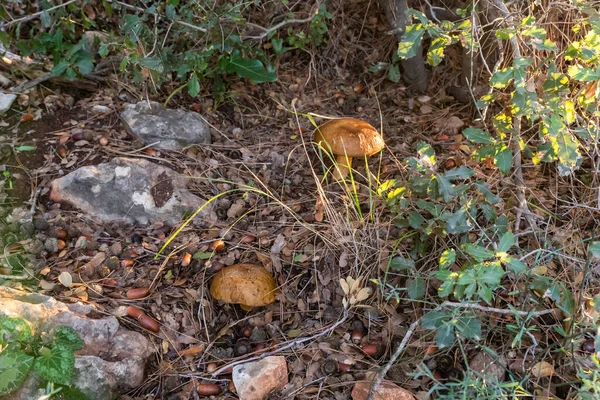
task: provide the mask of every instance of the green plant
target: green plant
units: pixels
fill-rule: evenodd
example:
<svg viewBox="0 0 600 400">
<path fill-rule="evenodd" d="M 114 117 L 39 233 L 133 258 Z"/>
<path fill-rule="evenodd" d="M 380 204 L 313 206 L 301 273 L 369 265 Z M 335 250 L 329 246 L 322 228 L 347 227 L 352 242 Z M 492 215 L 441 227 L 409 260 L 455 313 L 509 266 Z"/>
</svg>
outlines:
<svg viewBox="0 0 600 400">
<path fill-rule="evenodd" d="M 426 365 L 422 364 L 418 368 L 418 372 L 409 374 L 417 379 L 426 377 L 434 383 L 427 394 L 430 396 L 434 393 L 436 399 L 450 400 L 461 399 L 512 399 L 532 396 L 523 388 L 521 383 L 513 381 L 505 382 L 499 382 L 492 380 L 487 376 L 483 376 L 477 372 L 470 369 L 466 370 L 464 375 L 461 379 L 449 380 L 442 383 Z"/>
<path fill-rule="evenodd" d="M 474 157 L 481 159 L 492 158 L 500 171 L 506 174 L 511 170 L 515 147 L 511 145 L 511 139 L 515 138 L 522 152 L 535 164 L 542 162 L 557 162 L 560 175 L 568 175 L 582 165 L 581 151 L 586 145 L 597 141 L 600 136 L 596 119 L 600 91 L 597 84 L 600 79 L 600 13 L 586 2 L 577 2 L 575 7 L 588 18 L 580 20 L 572 29 L 577 39 L 568 43 L 568 48 L 561 51 L 555 43 L 548 39 L 547 27 L 537 24 L 535 15 L 527 15 L 518 24 L 495 30 L 496 37 L 500 40 L 509 42 L 516 38 L 529 47 L 530 53 L 524 56 L 517 55 L 510 65 L 493 72 L 489 83 L 492 91 L 477 102 L 479 109 L 484 110 L 494 107 L 498 112 L 490 118 L 496 135 L 486 129 L 468 128 L 463 131 L 464 136 L 477 146 Z M 431 21 L 421 12 L 410 9 L 410 14 L 417 22 L 407 28 L 398 48 L 398 54 L 401 59 L 414 57 L 426 34 L 432 39 L 427 52 L 427 60 L 430 65 L 438 65 L 443 58 L 445 48 L 459 42 L 472 54 L 478 52 L 478 45 L 473 36 L 473 28 L 470 17 L 454 23 L 443 21 L 439 24 Z M 524 138 L 520 128 L 521 118 L 538 131 L 537 138 Z M 458 10 L 466 17 L 465 10 Z"/>
<path fill-rule="evenodd" d="M 64 326 L 56 327 L 50 336 L 41 337 L 33 334 L 27 322 L 23 319 L 5 316 L 0 316 L 0 374 L 3 378 L 0 382 L 0 396 L 8 394 L 19 388 L 31 370 L 46 381 L 68 386 L 71 381 L 75 362 L 74 351 L 83 348 L 83 342 L 77 332 L 70 327 Z"/>
<path fill-rule="evenodd" d="M 326 42 L 327 22 L 332 17 L 323 3 L 304 20 L 297 20 L 292 12 L 286 15 L 290 22 L 284 21 L 273 28 L 259 26 L 249 22 L 250 17 L 262 11 L 251 3 L 238 1 L 228 2 L 185 2 L 177 0 L 144 2 L 142 7 L 109 1 L 98 2 L 85 0 L 82 7 L 71 2 L 54 7 L 48 2 L 40 3 L 45 10 L 39 17 L 42 23 L 23 22 L 14 23 L 8 7 L 0 7 L 0 27 L 6 27 L 0 34 L 0 41 L 6 48 L 15 49 L 23 56 L 50 56 L 53 62 L 52 75 L 62 75 L 72 79 L 93 73 L 97 64 L 106 60 L 118 61 L 121 72 L 130 76 L 136 84 L 146 83 L 157 92 L 166 83 L 175 81 L 179 91 L 185 87 L 191 97 L 197 96 L 203 84 L 211 82 L 215 98 L 219 99 L 226 90 L 227 76 L 233 74 L 257 83 L 276 81 L 276 57 L 291 49 L 305 49 L 310 45 L 318 46 Z M 292 47 L 284 48 L 278 32 L 287 26 L 287 43 Z M 260 46 L 256 40 L 270 39 L 272 46 Z M 261 32 L 256 35 L 249 34 L 257 29 Z M 308 23 L 305 31 L 301 23 Z"/>
</svg>

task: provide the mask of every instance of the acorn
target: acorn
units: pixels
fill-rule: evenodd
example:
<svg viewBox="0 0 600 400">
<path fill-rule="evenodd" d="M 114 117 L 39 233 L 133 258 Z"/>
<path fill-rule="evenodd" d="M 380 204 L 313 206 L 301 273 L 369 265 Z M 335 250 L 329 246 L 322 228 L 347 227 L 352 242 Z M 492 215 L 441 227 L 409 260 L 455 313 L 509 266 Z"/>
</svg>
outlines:
<svg viewBox="0 0 600 400">
<path fill-rule="evenodd" d="M 67 157 L 69 152 L 66 146 L 62 145 L 59 145 L 57 148 L 57 152 L 60 157 L 64 159 L 65 158 Z"/>
<path fill-rule="evenodd" d="M 213 362 L 206 365 L 205 371 L 208 373 L 212 374 L 213 372 L 217 370 L 217 364 Z"/>
<path fill-rule="evenodd" d="M 585 341 L 581 344 L 581 348 L 584 352 L 589 353 L 594 353 L 595 351 L 595 341 L 594 339 L 590 339 Z"/>
<path fill-rule="evenodd" d="M 61 239 L 57 240 L 57 247 L 59 251 L 64 249 L 66 246 L 66 242 L 63 240 L 59 240 Z"/>
<path fill-rule="evenodd" d="M 127 315 L 133 318 L 137 319 L 142 315 L 145 313 L 140 309 L 134 306 L 128 306 L 127 309 Z"/>
<path fill-rule="evenodd" d="M 325 375 L 332 375 L 337 373 L 338 371 L 338 362 L 334 361 L 336 360 L 327 360 L 320 366 L 321 372 Z"/>
<path fill-rule="evenodd" d="M 252 332 L 252 327 L 248 326 L 244 328 L 243 328 L 241 333 L 243 334 L 241 335 L 247 338 L 251 336 Z"/>
<path fill-rule="evenodd" d="M 342 373 L 349 373 L 351 370 L 352 366 L 349 364 L 338 362 L 338 371 Z"/>
<path fill-rule="evenodd" d="M 129 290 L 128 290 L 126 295 L 128 299 L 132 300 L 144 298 L 144 297 L 148 296 L 149 292 L 150 292 L 149 288 L 134 288 Z"/>
<path fill-rule="evenodd" d="M 355 344 L 357 345 L 360 344 L 364 336 L 363 333 L 363 329 L 361 328 L 357 328 L 353 330 L 351 334 L 351 341 Z"/>
<path fill-rule="evenodd" d="M 370 342 L 372 343 L 367 343 L 362 346 L 362 351 L 369 356 L 373 358 L 377 358 L 380 356 L 381 350 L 381 345 L 379 344 L 374 343 Z"/>
<path fill-rule="evenodd" d="M 197 394 L 204 397 L 211 396 L 219 395 L 222 391 L 221 387 L 219 385 L 212 383 L 201 383 L 203 384 L 198 384 L 196 387 Z"/>
<path fill-rule="evenodd" d="M 159 324 L 153 319 L 147 315 L 146 314 L 142 314 L 137 318 L 139 325 L 146 329 L 156 333 L 159 331 Z"/>
<path fill-rule="evenodd" d="M 103 146 L 107 146 L 109 142 L 109 139 L 105 136 L 101 136 L 99 139 L 99 144 Z"/>
<path fill-rule="evenodd" d="M 56 229 L 56 238 L 59 239 L 65 239 L 67 236 L 68 235 L 67 232 L 63 229 L 59 227 L 57 228 Z"/>
<path fill-rule="evenodd" d="M 189 266 L 192 260 L 192 255 L 189 253 L 187 252 L 182 256 L 180 265 L 183 267 L 185 267 Z"/>
<path fill-rule="evenodd" d="M 233 350 L 234 350 L 234 355 L 237 357 L 242 356 L 251 352 L 251 346 L 248 340 L 246 339 L 239 339 L 236 343 Z"/>
<path fill-rule="evenodd" d="M 224 250 L 225 248 L 225 243 L 223 240 L 219 239 L 220 240 L 215 240 L 211 245 L 212 249 L 216 252 L 220 252 Z"/>
</svg>

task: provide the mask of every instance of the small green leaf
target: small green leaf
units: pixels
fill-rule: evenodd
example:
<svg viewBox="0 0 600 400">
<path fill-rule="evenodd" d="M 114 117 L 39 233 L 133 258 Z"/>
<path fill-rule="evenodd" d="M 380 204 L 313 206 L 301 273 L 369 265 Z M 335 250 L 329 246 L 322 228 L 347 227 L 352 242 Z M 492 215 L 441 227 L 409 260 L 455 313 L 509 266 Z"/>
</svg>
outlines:
<svg viewBox="0 0 600 400">
<path fill-rule="evenodd" d="M 194 73 L 193 73 L 191 78 L 188 82 L 188 94 L 193 98 L 194 98 L 198 95 L 200 91 L 200 87 L 198 79 L 196 74 Z"/>
<path fill-rule="evenodd" d="M 157 57 L 147 57 L 140 60 L 139 59 L 139 63 L 141 66 L 157 72 L 161 74 L 164 70 L 164 66 L 163 63 L 161 59 Z"/>
<path fill-rule="evenodd" d="M 578 65 L 573 65 L 568 68 L 568 74 L 571 78 L 575 80 L 584 82 L 588 81 L 592 81 L 600 79 L 600 78 L 592 69 Z"/>
<path fill-rule="evenodd" d="M 275 73 L 268 71 L 260 60 L 254 59 L 245 59 L 238 55 L 231 57 L 230 63 L 235 73 L 240 77 L 249 79 L 256 83 L 270 82 L 274 82 L 278 79 Z"/>
<path fill-rule="evenodd" d="M 479 276 L 477 277 L 478 282 L 487 284 L 493 286 L 495 286 L 499 284 L 504 276 L 504 271 L 499 264 L 499 262 L 488 262 L 490 263 L 480 264 L 477 272 Z"/>
<path fill-rule="evenodd" d="M 457 332 L 467 339 L 479 340 L 481 339 L 482 331 L 481 322 L 477 319 L 473 317 L 461 317 L 456 319 L 455 326 Z"/>
<path fill-rule="evenodd" d="M 421 228 L 421 227 L 426 220 L 425 219 L 419 212 L 415 211 L 411 211 L 409 214 L 408 219 L 410 225 L 413 229 L 417 229 Z"/>
<path fill-rule="evenodd" d="M 0 396 L 6 395 L 14 391 L 20 387 L 26 378 L 34 362 L 34 358 L 20 351 L 8 349 L 2 351 L 0 354 Z"/>
<path fill-rule="evenodd" d="M 388 79 L 394 83 L 398 83 L 400 80 L 400 73 L 399 66 L 396 64 L 391 64 L 388 70 Z"/>
<path fill-rule="evenodd" d="M 588 251 L 591 256 L 595 258 L 600 258 L 600 241 L 595 241 L 588 247 Z"/>
<path fill-rule="evenodd" d="M 471 243 L 465 243 L 461 245 L 461 249 L 474 258 L 479 261 L 483 261 L 494 257 L 495 253 L 491 250 L 485 248 Z"/>
<path fill-rule="evenodd" d="M 511 232 L 506 232 L 501 238 L 498 247 L 498 252 L 507 252 L 515 243 L 515 237 L 513 233 Z"/>
<path fill-rule="evenodd" d="M 426 31 L 423 24 L 414 24 L 407 27 L 398 46 L 398 50 L 397 53 L 399 57 L 403 59 L 407 59 L 411 58 L 415 56 L 421 44 L 422 38 Z"/>
<path fill-rule="evenodd" d="M 424 298 L 426 289 L 426 281 L 422 278 L 416 278 L 411 281 L 408 287 L 407 293 L 409 298 L 413 300 L 420 300 Z"/>
<path fill-rule="evenodd" d="M 42 378 L 48 381 L 64 385 L 69 385 L 71 382 L 75 361 L 73 350 L 68 346 L 57 344 L 51 349 L 49 353 L 43 354 L 47 352 L 40 352 L 40 355 L 36 359 L 33 367 L 35 372 Z"/>
<path fill-rule="evenodd" d="M 80 350 L 84 345 L 84 343 L 77 331 L 71 327 L 67 326 L 57 326 L 54 331 L 54 345 L 63 345 L 70 348 L 74 351 Z"/>
<path fill-rule="evenodd" d="M 26 343 L 32 339 L 32 332 L 30 327 L 24 319 L 15 317 L 2 316 L 0 319 L 0 344 L 4 345 L 15 342 Z"/>
<path fill-rule="evenodd" d="M 439 348 L 449 347 L 453 345 L 455 337 L 453 326 L 449 323 L 442 325 L 437 331 L 436 336 L 436 342 Z"/>
<path fill-rule="evenodd" d="M 511 148 L 505 147 L 494 156 L 495 164 L 498 168 L 503 174 L 509 174 L 512 164 L 513 154 Z"/>
<path fill-rule="evenodd" d="M 32 151 L 36 150 L 38 148 L 36 146 L 26 145 L 20 145 L 15 148 L 15 151 L 19 152 L 23 152 Z"/>
<path fill-rule="evenodd" d="M 441 175 L 435 175 L 436 180 L 438 185 L 439 192 L 442 197 L 446 203 L 452 202 L 457 195 L 455 186 L 445 177 Z"/>
<path fill-rule="evenodd" d="M 430 311 L 430 312 L 422 316 L 421 321 L 421 325 L 426 329 L 437 329 L 443 324 L 445 320 L 449 318 L 449 316 L 446 312 L 440 311 Z"/>
<path fill-rule="evenodd" d="M 454 179 L 467 179 L 471 177 L 475 174 L 475 171 L 471 168 L 465 165 L 463 165 L 458 168 L 452 169 L 445 172 L 444 175 L 446 178 L 451 180 Z"/>
<path fill-rule="evenodd" d="M 200 251 L 195 253 L 194 252 L 193 259 L 198 259 L 203 260 L 210 259 L 213 255 L 213 253 L 211 252 L 204 252 Z"/>
<path fill-rule="evenodd" d="M 448 249 L 450 250 L 446 250 L 441 254 L 439 262 L 439 268 L 441 269 L 445 269 L 452 265 L 455 262 L 456 258 L 456 251 L 453 249 Z"/>
<path fill-rule="evenodd" d="M 514 75 L 514 71 L 512 67 L 499 70 L 495 73 L 493 75 L 490 79 L 490 85 L 495 88 L 502 89 L 509 85 L 512 80 Z"/>
<path fill-rule="evenodd" d="M 390 264 L 390 268 L 394 270 L 399 271 L 413 269 L 415 268 L 415 264 L 413 260 L 405 258 L 400 256 L 396 256 L 391 259 Z"/>
<path fill-rule="evenodd" d="M 527 265 L 518 259 L 509 256 L 504 260 L 503 260 L 508 266 L 510 270 L 516 274 L 519 274 L 523 272 L 527 269 Z"/>
<path fill-rule="evenodd" d="M 469 127 L 469 128 L 464 129 L 462 133 L 465 137 L 465 138 L 474 143 L 481 144 L 495 144 L 496 140 L 484 131 L 478 128 Z"/>
</svg>

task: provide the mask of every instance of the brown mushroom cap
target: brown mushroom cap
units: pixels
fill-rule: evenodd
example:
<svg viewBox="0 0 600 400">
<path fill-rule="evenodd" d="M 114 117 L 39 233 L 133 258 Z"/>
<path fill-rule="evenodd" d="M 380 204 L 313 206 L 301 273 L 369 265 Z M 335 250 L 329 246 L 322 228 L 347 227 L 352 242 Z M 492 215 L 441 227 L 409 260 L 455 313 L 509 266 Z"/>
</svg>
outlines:
<svg viewBox="0 0 600 400">
<path fill-rule="evenodd" d="M 234 264 L 219 271 L 214 277 L 210 287 L 210 293 L 213 298 L 226 302 L 226 303 L 239 304 L 245 309 L 263 306 L 274 302 L 277 291 L 277 286 L 273 277 L 264 267 L 253 264 Z"/>
<path fill-rule="evenodd" d="M 331 120 L 317 128 L 315 135 L 315 142 L 327 150 L 330 149 L 335 155 L 345 155 L 348 157 L 358 157 L 369 156 L 379 152 L 384 148 L 384 140 L 377 130 L 371 125 L 364 121 L 352 118 L 341 118 L 339 119 Z"/>
</svg>

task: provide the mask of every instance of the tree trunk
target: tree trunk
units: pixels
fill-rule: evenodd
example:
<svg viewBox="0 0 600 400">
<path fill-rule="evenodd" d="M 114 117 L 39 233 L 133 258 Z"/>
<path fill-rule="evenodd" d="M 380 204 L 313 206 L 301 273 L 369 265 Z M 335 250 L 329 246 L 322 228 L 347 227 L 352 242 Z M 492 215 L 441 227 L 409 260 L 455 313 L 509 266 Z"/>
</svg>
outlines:
<svg viewBox="0 0 600 400">
<path fill-rule="evenodd" d="M 407 60 L 403 60 L 401 64 L 403 69 L 403 79 L 411 90 L 417 92 L 423 92 L 427 89 L 428 83 L 428 74 L 424 63 L 422 46 L 420 46 L 415 56 Z M 407 0 L 380 0 L 381 5 L 385 11 L 387 21 L 391 28 L 395 33 L 399 42 L 407 26 L 412 23 L 406 13 L 408 9 Z"/>
</svg>

